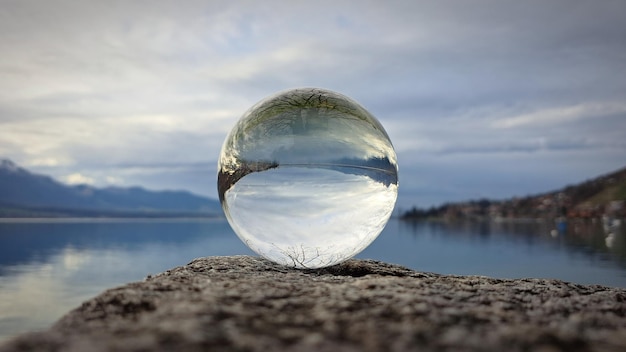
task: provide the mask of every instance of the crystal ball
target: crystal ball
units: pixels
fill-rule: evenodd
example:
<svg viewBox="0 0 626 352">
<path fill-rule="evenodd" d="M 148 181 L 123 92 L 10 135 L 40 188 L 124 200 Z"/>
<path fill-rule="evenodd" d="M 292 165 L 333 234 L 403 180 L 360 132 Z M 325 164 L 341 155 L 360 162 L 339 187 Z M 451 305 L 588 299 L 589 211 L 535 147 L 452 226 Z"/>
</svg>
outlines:
<svg viewBox="0 0 626 352">
<path fill-rule="evenodd" d="M 237 235 L 248 247 L 261 256 L 277 263 L 298 268 L 318 268 L 337 264 L 354 256 L 367 247 L 381 232 L 390 218 L 397 198 L 398 182 L 398 170 L 396 153 L 386 131 L 376 118 L 355 101 L 339 93 L 317 88 L 302 88 L 284 91 L 264 99 L 247 110 L 225 139 L 218 161 L 218 192 L 220 201 L 228 221 Z"/>
</svg>

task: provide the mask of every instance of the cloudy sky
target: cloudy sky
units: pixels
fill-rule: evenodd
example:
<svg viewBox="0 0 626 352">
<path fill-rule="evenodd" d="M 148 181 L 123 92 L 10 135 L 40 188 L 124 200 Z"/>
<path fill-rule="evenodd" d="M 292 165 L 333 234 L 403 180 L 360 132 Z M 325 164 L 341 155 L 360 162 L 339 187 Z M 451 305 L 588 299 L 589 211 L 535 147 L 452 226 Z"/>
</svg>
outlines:
<svg viewBox="0 0 626 352">
<path fill-rule="evenodd" d="M 225 136 L 245 110 L 264 97 L 283 89 L 306 86 L 323 87 L 351 96 L 378 117 L 387 130 L 398 153 L 400 169 L 400 207 L 427 206 L 453 200 L 483 197 L 501 198 L 551 190 L 626 166 L 626 2 L 622 0 L 432 1 L 66 1 L 0 0 L 0 155 L 36 172 L 49 174 L 64 182 L 122 186 L 141 185 L 151 189 L 183 189 L 216 197 L 216 161 Z"/>
</svg>

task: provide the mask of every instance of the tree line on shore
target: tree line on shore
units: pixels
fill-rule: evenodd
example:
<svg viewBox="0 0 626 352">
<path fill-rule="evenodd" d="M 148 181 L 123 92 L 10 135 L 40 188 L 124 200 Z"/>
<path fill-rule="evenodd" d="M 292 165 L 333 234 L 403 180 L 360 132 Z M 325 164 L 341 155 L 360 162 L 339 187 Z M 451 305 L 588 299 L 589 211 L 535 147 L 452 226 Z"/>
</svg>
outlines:
<svg viewBox="0 0 626 352">
<path fill-rule="evenodd" d="M 408 219 L 431 219 L 435 218 L 446 219 L 493 218 L 499 219 L 518 218 L 554 218 L 561 217 L 586 219 L 607 216 L 621 218 L 626 218 L 626 167 L 615 172 L 592 179 L 576 185 L 571 185 L 559 190 L 542 194 L 501 200 L 483 199 L 452 203 L 448 203 L 424 209 L 415 207 L 401 214 L 401 218 Z"/>
</svg>

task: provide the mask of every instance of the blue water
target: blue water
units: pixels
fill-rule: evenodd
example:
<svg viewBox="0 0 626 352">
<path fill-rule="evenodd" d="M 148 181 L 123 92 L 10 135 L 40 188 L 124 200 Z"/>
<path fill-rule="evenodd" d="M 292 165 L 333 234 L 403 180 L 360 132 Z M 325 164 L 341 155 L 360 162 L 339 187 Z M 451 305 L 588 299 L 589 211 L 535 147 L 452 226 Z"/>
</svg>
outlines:
<svg viewBox="0 0 626 352">
<path fill-rule="evenodd" d="M 106 289 L 143 278 L 186 263 L 197 257 L 241 254 L 254 255 L 234 234 L 225 220 L 76 220 L 0 221 L 0 341 L 23 332 L 46 328 L 69 310 Z M 599 224 L 569 224 L 559 233 L 551 223 L 472 223 L 406 222 L 392 219 L 377 240 L 358 256 L 399 264 L 421 271 L 464 275 L 469 274 L 508 278 L 534 277 L 553 278 L 584 284 L 598 284 L 626 288 L 626 235 L 624 225 L 605 229 Z"/>
</svg>

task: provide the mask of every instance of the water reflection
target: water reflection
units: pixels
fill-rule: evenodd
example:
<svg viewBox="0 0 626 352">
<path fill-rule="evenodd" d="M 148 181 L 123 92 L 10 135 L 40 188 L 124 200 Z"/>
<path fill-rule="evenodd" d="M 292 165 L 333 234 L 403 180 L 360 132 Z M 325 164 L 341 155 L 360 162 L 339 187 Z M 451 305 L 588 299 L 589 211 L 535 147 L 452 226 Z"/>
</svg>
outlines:
<svg viewBox="0 0 626 352">
<path fill-rule="evenodd" d="M 234 234 L 225 220 L 189 221 L 150 221 L 99 222 L 60 222 L 0 223 L 0 340 L 18 333 L 46 327 L 69 310 L 104 290 L 127 282 L 141 280 L 145 277 L 188 262 L 197 257 L 219 255 L 253 254 Z M 486 222 L 409 222 L 392 219 L 379 237 L 358 256 L 400 264 L 417 270 L 449 274 L 483 275 L 504 278 L 538 277 L 555 278 L 582 284 L 599 284 L 626 288 L 626 240 L 625 225 L 613 222 L 606 230 L 603 222 L 568 222 L 565 231 L 550 235 L 557 225 L 549 222 L 504 223 Z"/>
<path fill-rule="evenodd" d="M 359 257 L 369 257 L 403 265 L 418 270 L 448 274 L 471 275 L 483 275 L 504 278 L 521 278 L 526 277 L 553 278 L 585 284 L 599 284 L 626 288 L 626 235 L 623 226 L 614 230 L 611 249 L 606 247 L 603 229 L 600 223 L 570 223 L 565 231 L 552 238 L 551 231 L 557 225 L 546 222 L 458 222 L 390 221 L 385 230 Z"/>
<path fill-rule="evenodd" d="M 313 268 L 333 264 L 350 257 L 364 249 L 381 232 L 393 210 L 397 194 L 397 185 L 386 186 L 364 175 L 350 174 L 322 168 L 294 168 L 279 168 L 247 175 L 226 193 L 225 211 L 235 231 L 245 243 L 257 253 L 276 262 L 292 266 Z"/>
<path fill-rule="evenodd" d="M 205 221 L 61 222 L 0 223 L 0 341 L 21 332 L 46 327 L 68 311 L 87 299 L 106 289 L 133 281 L 141 280 L 149 274 L 154 274 L 176 266 L 183 265 L 195 258 L 210 255 L 252 254 L 234 235 L 225 220 Z"/>
<path fill-rule="evenodd" d="M 606 247 L 610 249 L 614 248 L 616 239 L 616 233 L 621 227 L 622 223 L 620 219 L 615 219 L 605 215 L 602 219 L 602 224 L 605 235 L 606 235 L 605 242 Z"/>
</svg>

